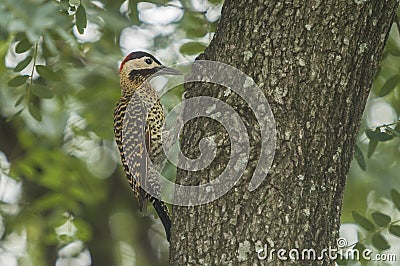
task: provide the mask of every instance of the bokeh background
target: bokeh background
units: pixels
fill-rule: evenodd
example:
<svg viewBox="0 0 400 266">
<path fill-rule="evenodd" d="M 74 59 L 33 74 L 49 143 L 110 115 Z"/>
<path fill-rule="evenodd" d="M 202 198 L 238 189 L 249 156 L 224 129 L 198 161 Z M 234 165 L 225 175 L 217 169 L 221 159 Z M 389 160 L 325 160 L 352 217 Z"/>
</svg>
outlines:
<svg viewBox="0 0 400 266">
<path fill-rule="evenodd" d="M 168 247 L 160 221 L 155 219 L 149 207 L 149 216 L 141 215 L 121 168 L 113 134 L 113 110 L 120 93 L 118 74 L 119 63 L 130 51 L 141 50 L 150 52 L 167 65 L 190 61 L 203 51 L 212 38 L 219 20 L 223 2 L 219 0 L 144 1 L 32 0 L 0 0 L 0 266 L 29 265 L 166 265 L 168 260 Z M 397 19 L 393 25 L 362 121 L 354 159 L 351 165 L 344 201 L 341 233 L 350 244 L 359 242 L 377 252 L 396 253 L 400 262 L 400 242 L 398 236 L 387 229 L 400 219 L 399 206 L 394 189 L 400 190 L 400 127 L 399 123 L 400 103 L 400 25 Z M 371 213 L 380 212 L 390 216 L 390 224 L 367 231 L 361 219 L 354 219 L 354 211 L 374 223 Z M 182 88 L 177 88 L 163 97 L 162 102 L 167 112 L 180 102 Z M 377 230 L 389 246 L 384 247 L 371 238 Z M 170 179 L 174 178 L 175 168 L 168 164 L 163 173 Z"/>
</svg>

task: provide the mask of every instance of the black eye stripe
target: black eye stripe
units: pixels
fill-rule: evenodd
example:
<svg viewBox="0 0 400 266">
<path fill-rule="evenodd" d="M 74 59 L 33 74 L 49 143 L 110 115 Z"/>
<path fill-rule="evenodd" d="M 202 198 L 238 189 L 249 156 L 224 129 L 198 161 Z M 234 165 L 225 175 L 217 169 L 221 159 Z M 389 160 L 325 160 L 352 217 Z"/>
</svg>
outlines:
<svg viewBox="0 0 400 266">
<path fill-rule="evenodd" d="M 152 60 L 148 58 L 144 60 L 146 61 L 145 62 L 150 65 L 152 62 Z"/>
<path fill-rule="evenodd" d="M 130 72 L 129 75 L 130 80 L 132 81 L 138 76 L 142 76 L 147 77 L 145 76 L 150 76 L 157 72 L 157 70 L 156 68 L 153 68 L 149 69 L 135 69 Z"/>
</svg>

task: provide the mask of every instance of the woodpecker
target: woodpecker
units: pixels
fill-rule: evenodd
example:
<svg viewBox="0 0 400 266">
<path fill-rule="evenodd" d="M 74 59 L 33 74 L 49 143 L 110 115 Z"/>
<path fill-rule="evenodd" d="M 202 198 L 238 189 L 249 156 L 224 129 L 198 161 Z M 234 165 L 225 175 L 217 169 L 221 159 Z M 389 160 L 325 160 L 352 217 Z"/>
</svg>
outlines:
<svg viewBox="0 0 400 266">
<path fill-rule="evenodd" d="M 162 142 L 161 137 L 165 116 L 157 93 L 155 89 L 150 86 L 149 79 L 156 75 L 178 75 L 182 72 L 164 66 L 155 57 L 148 53 L 140 51 L 135 51 L 126 56 L 120 66 L 119 72 L 121 91 L 121 96 L 118 101 L 114 113 L 114 133 L 116 142 L 120 153 L 122 164 L 130 185 L 138 201 L 139 205 L 140 211 L 145 211 L 147 200 L 151 202 L 163 224 L 166 234 L 167 240 L 170 241 L 170 233 L 171 221 L 168 209 L 164 202 L 153 196 L 155 192 L 158 196 L 160 192 L 160 187 L 155 169 L 149 166 L 149 159 L 153 165 L 160 166 L 163 161 L 164 155 L 162 151 Z M 150 189 L 151 193 L 146 192 L 143 187 Z"/>
</svg>

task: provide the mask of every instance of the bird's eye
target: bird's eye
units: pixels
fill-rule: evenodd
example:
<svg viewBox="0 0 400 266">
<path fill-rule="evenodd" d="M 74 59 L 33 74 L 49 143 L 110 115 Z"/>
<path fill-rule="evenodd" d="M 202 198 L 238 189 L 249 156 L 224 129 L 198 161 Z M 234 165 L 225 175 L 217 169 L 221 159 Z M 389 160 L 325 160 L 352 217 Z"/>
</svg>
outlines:
<svg viewBox="0 0 400 266">
<path fill-rule="evenodd" d="M 152 60 L 148 58 L 144 60 L 146 61 L 145 62 L 150 65 L 152 62 Z"/>
</svg>

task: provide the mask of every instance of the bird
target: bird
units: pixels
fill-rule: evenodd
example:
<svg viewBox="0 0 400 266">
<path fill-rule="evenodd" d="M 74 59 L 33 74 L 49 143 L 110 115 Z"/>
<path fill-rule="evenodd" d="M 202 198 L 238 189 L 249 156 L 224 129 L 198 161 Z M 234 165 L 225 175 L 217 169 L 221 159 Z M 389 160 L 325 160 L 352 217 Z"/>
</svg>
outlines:
<svg viewBox="0 0 400 266">
<path fill-rule="evenodd" d="M 178 75 L 183 74 L 179 71 L 162 65 L 159 60 L 149 53 L 141 51 L 134 51 L 125 57 L 120 65 L 119 72 L 121 95 L 116 105 L 114 112 L 114 135 L 120 155 L 123 168 L 129 183 L 138 201 L 140 211 L 145 212 L 148 199 L 151 202 L 164 227 L 167 240 L 170 241 L 171 231 L 171 219 L 167 206 L 159 197 L 160 191 L 160 187 L 154 167 L 150 167 L 150 159 L 152 165 L 159 166 L 161 165 L 165 157 L 162 151 L 162 142 L 161 137 L 165 116 L 159 98 L 157 91 L 150 85 L 149 81 L 152 77 L 160 75 Z"/>
</svg>

